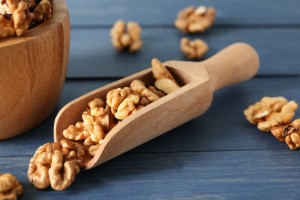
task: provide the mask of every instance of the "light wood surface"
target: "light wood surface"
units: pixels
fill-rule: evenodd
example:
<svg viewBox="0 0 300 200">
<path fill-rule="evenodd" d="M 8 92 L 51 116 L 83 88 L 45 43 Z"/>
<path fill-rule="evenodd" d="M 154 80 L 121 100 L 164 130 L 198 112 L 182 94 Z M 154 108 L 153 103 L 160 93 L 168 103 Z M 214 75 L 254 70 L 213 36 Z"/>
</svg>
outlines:
<svg viewBox="0 0 300 200">
<path fill-rule="evenodd" d="M 258 55 L 254 49 L 248 45 L 243 43 L 238 43 L 230 46 L 206 61 L 198 63 L 197 62 L 169 61 L 164 63 L 182 86 L 179 90 L 164 97 L 152 103 L 125 119 L 111 130 L 93 158 L 85 164 L 85 168 L 90 169 L 127 151 L 156 137 L 204 113 L 209 107 L 212 101 L 213 93 L 220 88 L 247 80 L 254 76 L 258 72 L 259 62 Z M 148 84 L 153 83 L 153 79 L 151 69 L 147 69 L 107 85 L 82 96 L 72 101 L 62 108 L 55 119 L 54 130 L 54 140 L 59 141 L 63 138 L 62 133 L 68 126 L 81 120 L 81 114 L 86 107 L 88 102 L 92 100 L 96 97 L 104 99 L 108 91 L 115 88 L 128 86 L 132 80 L 141 80 Z"/>
<path fill-rule="evenodd" d="M 29 130 L 43 121 L 52 111 L 57 102 L 61 92 L 62 87 L 64 83 L 68 60 L 70 39 L 69 18 L 66 4 L 64 0 L 54 0 L 53 17 L 44 22 L 40 25 L 28 31 L 22 37 L 16 37 L 0 38 L 0 58 L 1 62 L 0 69 L 0 140 L 6 138 L 15 136 Z"/>
</svg>

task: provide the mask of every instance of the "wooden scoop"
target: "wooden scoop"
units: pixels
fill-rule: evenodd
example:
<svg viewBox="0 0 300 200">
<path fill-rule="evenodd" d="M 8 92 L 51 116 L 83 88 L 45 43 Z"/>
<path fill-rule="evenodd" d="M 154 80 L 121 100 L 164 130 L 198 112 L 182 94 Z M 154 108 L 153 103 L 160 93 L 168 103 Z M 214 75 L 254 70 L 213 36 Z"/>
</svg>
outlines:
<svg viewBox="0 0 300 200">
<path fill-rule="evenodd" d="M 163 63 L 182 87 L 174 92 L 165 96 L 141 109 L 128 117 L 114 127 L 107 135 L 97 151 L 94 157 L 87 158 L 83 169 L 90 169 L 127 151 L 156 137 L 198 116 L 204 113 L 209 107 L 212 101 L 213 93 L 220 88 L 247 80 L 254 76 L 258 70 L 259 66 L 259 58 L 255 50 L 249 45 L 242 43 L 236 43 L 226 48 L 209 59 L 202 62 L 170 61 Z M 106 95 L 110 90 L 121 87 L 129 86 L 132 81 L 138 79 L 143 81 L 148 85 L 154 85 L 154 80 L 151 69 L 149 68 L 90 92 L 72 101 L 63 107 L 58 114 L 55 120 L 54 129 L 54 140 L 57 142 L 63 139 L 63 130 L 81 120 L 82 113 L 87 106 L 88 102 L 97 97 L 105 99 Z"/>
</svg>

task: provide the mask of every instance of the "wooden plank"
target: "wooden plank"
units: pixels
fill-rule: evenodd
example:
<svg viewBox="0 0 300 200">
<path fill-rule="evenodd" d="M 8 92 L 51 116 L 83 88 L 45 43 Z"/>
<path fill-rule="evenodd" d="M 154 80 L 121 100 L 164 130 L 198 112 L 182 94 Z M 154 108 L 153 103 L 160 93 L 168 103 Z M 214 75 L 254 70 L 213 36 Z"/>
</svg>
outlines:
<svg viewBox="0 0 300 200">
<path fill-rule="evenodd" d="M 88 0 L 84 1 L 76 0 L 67 0 L 71 18 L 71 22 L 73 26 L 90 25 L 98 25 L 111 26 L 116 20 L 120 19 L 137 21 L 143 25 L 172 25 L 176 17 L 178 11 L 190 5 L 199 6 L 199 5 L 214 6 L 217 11 L 217 16 L 216 25 L 268 25 L 280 24 L 289 25 L 300 25 L 300 11 L 299 13 L 300 3 L 298 0 L 288 0 L 282 1 L 278 0 L 274 1 L 270 0 L 259 0 L 251 1 L 229 0 L 225 1 L 221 0 L 203 0 L 200 2 L 196 0 L 163 0 L 153 0 L 146 3 L 139 0 L 128 0 L 130 1 L 116 0 L 113 1 L 105 0 L 100 1 L 96 0 Z"/>
<path fill-rule="evenodd" d="M 155 139 L 131 151 L 131 153 L 168 152 L 175 152 L 190 151 L 195 152 L 200 151 L 249 150 L 253 149 L 258 150 L 288 150 L 287 145 L 276 140 L 272 135 L 258 131 L 256 127 L 247 122 L 243 114 L 243 110 L 260 99 L 264 96 L 284 96 L 290 100 L 294 100 L 300 103 L 299 88 L 300 77 L 282 78 L 255 78 L 250 81 L 218 91 L 214 96 L 214 100 L 209 110 L 203 115 Z M 5 141 L 0 141 L 1 149 L 0 156 L 9 156 L 32 155 L 37 147 L 47 142 L 53 141 L 53 129 L 54 119 L 56 114 L 60 108 L 72 99 L 85 93 L 110 82 L 108 81 L 92 80 L 94 81 L 67 81 L 62 96 L 58 105 L 52 116 L 41 125 L 25 134 Z M 296 117 L 300 116 L 298 110 Z"/>
<path fill-rule="evenodd" d="M 285 199 L 289 197 L 298 199 L 300 195 L 299 189 L 300 179 L 300 154 L 286 150 L 281 151 L 246 151 L 238 152 L 234 151 L 222 152 L 200 152 L 172 153 L 123 155 L 90 171 L 81 172 L 76 178 L 74 183 L 70 187 L 64 191 L 58 192 L 50 189 L 44 190 L 37 190 L 29 183 L 26 174 L 30 157 L 0 157 L 1 172 L 9 172 L 14 173 L 24 187 L 24 193 L 22 199 L 30 200 L 41 199 L 47 200 L 54 199 L 60 200 L 99 199 L 195 199 Z"/>
<path fill-rule="evenodd" d="M 71 46 L 69 67 L 67 75 L 69 77 L 123 77 L 134 73 L 148 67 L 152 58 L 156 57 L 163 61 L 170 60 L 184 60 L 183 55 L 179 48 L 180 39 L 185 35 L 180 34 L 176 29 L 170 28 L 145 28 L 142 37 L 144 45 L 138 54 L 122 53 L 118 53 L 113 47 L 110 40 L 109 29 L 92 29 L 72 29 L 71 34 Z M 243 29 L 221 28 L 215 28 L 201 36 L 190 36 L 191 39 L 200 38 L 207 42 L 210 48 L 206 58 L 211 56 L 232 43 L 240 41 L 246 42 L 254 46 L 257 50 L 261 59 L 261 67 L 259 71 L 259 75 L 293 75 L 300 74 L 300 54 L 298 41 L 300 36 L 300 29 L 282 29 L 278 28 L 270 29 L 257 29 L 247 28 Z"/>
</svg>

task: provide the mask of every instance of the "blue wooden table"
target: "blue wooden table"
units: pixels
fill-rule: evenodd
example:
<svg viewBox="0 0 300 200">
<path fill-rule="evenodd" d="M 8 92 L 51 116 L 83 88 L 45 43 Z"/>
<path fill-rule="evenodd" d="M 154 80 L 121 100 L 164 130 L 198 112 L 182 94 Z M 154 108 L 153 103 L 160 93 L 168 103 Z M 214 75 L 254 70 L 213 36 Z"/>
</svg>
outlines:
<svg viewBox="0 0 300 200">
<path fill-rule="evenodd" d="M 26 190 L 20 199 L 24 200 L 47 199 L 65 200 L 100 199 L 231 199 L 300 199 L 300 151 L 290 151 L 285 144 L 278 141 L 270 134 L 260 132 L 246 121 L 243 115 L 243 110 L 264 96 L 283 96 L 300 104 L 300 0 L 256 0 L 250 1 L 242 0 L 205 0 L 201 1 L 191 0 L 153 0 L 149 1 L 133 0 L 84 0 L 67 0 L 71 19 L 71 45 L 69 65 L 66 82 L 59 103 L 51 116 L 39 126 L 20 136 L 0 142 L 0 171 L 14 173 Z M 53 125 L 55 116 L 61 107 L 71 100 L 87 92 L 150 66 L 151 58 L 156 57 L 163 61 L 176 59 L 181 60 L 185 59 L 179 49 L 179 42 L 182 36 L 204 39 L 209 45 L 210 49 L 206 57 L 209 57 L 228 45 L 240 41 L 247 42 L 257 49 L 261 59 L 261 67 L 256 77 L 247 82 L 223 89 L 216 93 L 211 107 L 205 114 L 163 135 L 91 170 L 81 172 L 68 190 L 58 192 L 50 189 L 37 190 L 27 180 L 27 170 L 29 161 L 38 146 L 53 140 Z M 173 25 L 177 12 L 186 6 L 199 4 L 216 7 L 217 17 L 214 27 L 203 34 L 190 36 L 180 33 Z M 117 53 L 111 45 L 109 31 L 116 19 L 130 20 L 139 22 L 143 29 L 142 38 L 145 44 L 137 54 Z M 295 116 L 300 117 L 298 110 Z"/>
</svg>

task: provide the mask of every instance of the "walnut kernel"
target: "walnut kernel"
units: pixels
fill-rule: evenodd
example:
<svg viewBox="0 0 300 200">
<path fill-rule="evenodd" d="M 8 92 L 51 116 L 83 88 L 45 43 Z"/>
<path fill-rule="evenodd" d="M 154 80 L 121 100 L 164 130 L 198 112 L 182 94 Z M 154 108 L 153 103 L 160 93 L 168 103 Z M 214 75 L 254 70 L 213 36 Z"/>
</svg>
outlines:
<svg viewBox="0 0 300 200">
<path fill-rule="evenodd" d="M 36 188 L 41 189 L 46 189 L 50 184 L 52 188 L 56 190 L 62 190 L 69 186 L 74 180 L 76 174 L 78 174 L 80 170 L 80 166 L 83 164 L 84 151 L 82 146 L 74 144 L 72 144 L 68 141 L 62 140 L 61 143 L 47 143 L 43 145 L 38 148 L 30 162 L 28 170 L 28 179 Z"/>
<path fill-rule="evenodd" d="M 244 114 L 249 122 L 253 124 L 257 125 L 258 129 L 266 132 L 270 131 L 272 127 L 284 125 L 290 123 L 295 114 L 295 111 L 298 107 L 297 103 L 293 101 L 289 101 L 289 102 L 283 97 L 265 97 L 261 99 L 261 101 L 249 106 L 244 112 Z"/>
<path fill-rule="evenodd" d="M 271 132 L 276 139 L 278 139 L 278 140 L 286 143 L 290 149 L 294 150 L 299 148 L 300 146 L 300 118 L 293 121 L 293 122 L 287 125 L 274 127 L 271 130 Z"/>
<path fill-rule="evenodd" d="M 167 70 L 165 66 L 163 66 L 161 62 L 157 59 L 153 58 L 155 59 L 152 59 L 152 71 L 154 78 L 155 76 L 156 82 L 155 80 L 155 85 L 158 89 L 163 91 L 164 93 L 168 94 L 173 92 L 180 88 L 179 85 L 168 70 Z"/>
<path fill-rule="evenodd" d="M 213 23 L 215 19 L 216 13 L 215 9 L 212 7 L 206 8 L 205 6 L 201 6 L 197 8 L 193 7 L 194 6 L 190 6 L 186 8 L 185 8 L 178 13 L 177 18 L 175 21 L 175 26 L 180 30 L 183 32 L 192 33 L 203 32 L 212 26 Z"/>
<path fill-rule="evenodd" d="M 208 50 L 208 45 L 202 40 L 198 39 L 191 41 L 187 38 L 182 38 L 181 41 L 180 48 L 181 50 L 187 58 L 191 59 L 202 58 Z"/>
<path fill-rule="evenodd" d="M 16 200 L 17 198 L 17 196 L 21 195 L 23 192 L 23 188 L 14 175 L 7 173 L 5 174 L 0 174 L 0 199 L 3 200 Z"/>
<path fill-rule="evenodd" d="M 32 1 L 34 0 L 2 0 L 0 3 L 0 37 L 5 37 L 15 35 L 19 36 L 24 34 L 29 28 L 33 27 L 41 22 L 46 20 L 50 18 L 52 14 L 52 0 Z"/>
<path fill-rule="evenodd" d="M 111 30 L 111 37 L 112 43 L 115 48 L 120 51 L 127 49 L 131 52 L 135 52 L 139 50 L 140 49 L 142 45 L 141 34 L 142 30 L 138 24 L 139 23 L 133 22 L 128 22 L 127 26 L 127 30 L 126 28 L 126 24 L 124 21 L 120 20 L 116 22 Z"/>
</svg>

